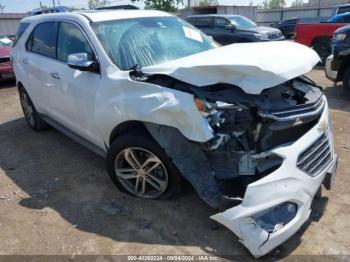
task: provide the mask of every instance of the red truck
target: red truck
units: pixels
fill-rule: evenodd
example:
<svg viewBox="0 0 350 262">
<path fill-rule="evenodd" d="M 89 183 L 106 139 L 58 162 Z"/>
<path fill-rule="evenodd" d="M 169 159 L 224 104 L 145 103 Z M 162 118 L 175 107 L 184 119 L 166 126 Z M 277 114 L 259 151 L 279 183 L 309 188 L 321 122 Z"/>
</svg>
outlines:
<svg viewBox="0 0 350 262">
<path fill-rule="evenodd" d="M 295 41 L 297 42 L 313 48 L 317 52 L 321 58 L 323 63 L 325 62 L 327 58 L 331 53 L 331 40 L 333 36 L 334 31 L 341 27 L 347 23 L 318 23 L 316 24 L 297 24 Z"/>
</svg>

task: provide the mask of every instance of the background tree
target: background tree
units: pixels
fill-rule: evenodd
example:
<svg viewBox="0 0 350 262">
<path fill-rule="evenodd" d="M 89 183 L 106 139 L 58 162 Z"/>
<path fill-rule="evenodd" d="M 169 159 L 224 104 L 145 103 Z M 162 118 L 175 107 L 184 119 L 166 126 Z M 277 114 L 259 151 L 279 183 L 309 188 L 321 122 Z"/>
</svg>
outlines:
<svg viewBox="0 0 350 262">
<path fill-rule="evenodd" d="M 304 3 L 303 4 L 303 0 L 294 0 L 291 5 L 293 7 L 302 7 Z"/>
<path fill-rule="evenodd" d="M 200 1 L 195 1 L 194 5 L 197 6 L 209 6 L 218 5 L 218 1 L 216 0 L 198 0 Z"/>
<path fill-rule="evenodd" d="M 88 5 L 89 9 L 94 9 L 107 6 L 109 4 L 110 4 L 109 0 L 88 0 Z"/>
<path fill-rule="evenodd" d="M 145 5 L 145 9 L 153 9 L 165 11 L 169 12 L 173 12 L 177 11 L 178 8 L 177 8 L 180 3 L 184 3 L 183 2 L 182 0 L 145 0 L 144 3 Z M 144 1 L 142 0 L 131 0 L 133 3 L 137 1 Z"/>
<path fill-rule="evenodd" d="M 284 0 L 265 0 L 262 5 L 262 8 L 269 9 L 275 9 L 282 8 L 286 5 L 286 1 Z"/>
</svg>

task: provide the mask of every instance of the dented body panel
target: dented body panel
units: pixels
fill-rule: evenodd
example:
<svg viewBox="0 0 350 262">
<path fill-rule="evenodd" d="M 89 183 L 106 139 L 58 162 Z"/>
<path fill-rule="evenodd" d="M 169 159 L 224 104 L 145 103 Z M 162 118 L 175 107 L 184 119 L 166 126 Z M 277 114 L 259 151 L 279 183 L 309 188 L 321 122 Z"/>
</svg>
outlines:
<svg viewBox="0 0 350 262">
<path fill-rule="evenodd" d="M 224 83 L 238 86 L 248 94 L 259 94 L 265 89 L 275 86 L 309 72 L 319 61 L 319 57 L 313 50 L 302 45 L 290 42 L 264 42 L 262 43 L 254 43 L 234 44 L 214 49 L 161 64 L 147 67 L 141 70 L 146 74 L 161 74 L 168 75 L 190 84 L 198 86 L 204 86 L 213 85 L 219 83 Z"/>
<path fill-rule="evenodd" d="M 224 225 L 236 234 L 240 240 L 249 250 L 256 257 L 262 256 L 292 236 L 304 223 L 309 218 L 312 200 L 322 184 L 329 169 L 336 164 L 336 157 L 332 149 L 332 160 L 316 177 L 311 177 L 307 175 L 301 170 L 297 168 L 297 163 L 300 152 L 309 147 L 317 138 L 321 136 L 324 130 L 320 129 L 320 123 L 327 123 L 331 149 L 333 146 L 333 142 L 328 114 L 328 109 L 326 108 L 321 117 L 318 124 L 298 140 L 291 144 L 278 147 L 271 151 L 284 158 L 283 163 L 277 170 L 265 177 L 253 183 L 248 186 L 241 204 L 225 211 L 212 216 L 211 218 Z M 256 214 L 265 210 L 268 210 L 284 202 L 289 202 L 296 203 L 298 207 L 297 213 L 291 222 L 276 232 L 268 233 L 260 227 L 252 217 Z"/>
</svg>

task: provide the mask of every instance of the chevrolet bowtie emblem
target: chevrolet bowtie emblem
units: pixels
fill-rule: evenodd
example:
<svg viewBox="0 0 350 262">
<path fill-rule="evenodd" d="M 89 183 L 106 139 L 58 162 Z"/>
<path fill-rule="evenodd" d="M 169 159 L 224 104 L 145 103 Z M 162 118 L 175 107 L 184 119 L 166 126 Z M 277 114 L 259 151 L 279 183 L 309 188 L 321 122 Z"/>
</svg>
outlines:
<svg viewBox="0 0 350 262">
<path fill-rule="evenodd" d="M 324 132 L 326 132 L 328 128 L 328 123 L 325 121 L 321 121 L 323 122 L 319 123 L 319 131 Z"/>
</svg>

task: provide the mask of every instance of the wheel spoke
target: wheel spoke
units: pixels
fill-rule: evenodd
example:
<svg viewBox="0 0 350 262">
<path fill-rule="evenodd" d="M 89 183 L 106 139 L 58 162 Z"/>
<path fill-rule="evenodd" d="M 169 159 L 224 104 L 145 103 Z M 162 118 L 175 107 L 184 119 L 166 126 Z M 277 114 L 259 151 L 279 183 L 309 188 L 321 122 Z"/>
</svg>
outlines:
<svg viewBox="0 0 350 262">
<path fill-rule="evenodd" d="M 125 150 L 124 151 L 124 157 L 125 159 L 132 168 L 136 169 L 140 168 L 140 165 L 138 160 L 132 150 L 133 149 L 127 149 Z"/>
<path fill-rule="evenodd" d="M 138 177 L 136 178 L 135 187 L 135 194 L 139 196 L 143 196 L 145 192 L 145 181 L 142 177 Z M 140 187 L 141 185 L 141 189 Z"/>
<path fill-rule="evenodd" d="M 118 176 L 123 179 L 130 179 L 137 178 L 138 174 L 137 176 L 137 171 L 133 169 L 127 168 L 123 168 L 121 169 L 116 169 L 116 172 L 117 176 Z"/>
<path fill-rule="evenodd" d="M 153 175 L 152 174 L 148 174 L 145 179 L 146 179 L 147 182 L 153 187 L 159 191 L 163 192 L 166 189 L 167 183 L 166 181 L 163 181 L 157 178 Z"/>
</svg>

